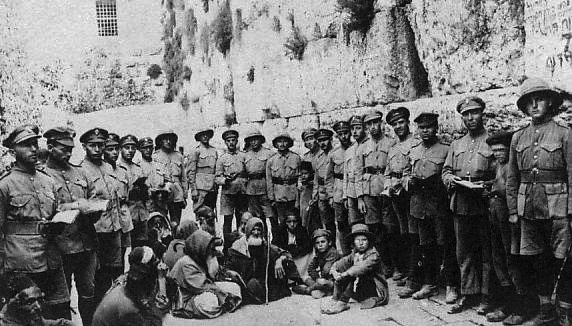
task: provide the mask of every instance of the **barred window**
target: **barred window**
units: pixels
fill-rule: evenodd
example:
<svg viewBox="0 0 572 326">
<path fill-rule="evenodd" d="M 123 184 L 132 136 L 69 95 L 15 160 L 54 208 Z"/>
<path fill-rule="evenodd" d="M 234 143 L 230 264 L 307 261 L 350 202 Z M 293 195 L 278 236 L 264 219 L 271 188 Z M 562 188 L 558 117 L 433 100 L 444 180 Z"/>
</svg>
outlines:
<svg viewBox="0 0 572 326">
<path fill-rule="evenodd" d="M 96 0 L 96 14 L 98 29 L 98 35 L 103 37 L 110 36 L 118 36 L 117 17 L 117 9 L 115 0 Z"/>
</svg>

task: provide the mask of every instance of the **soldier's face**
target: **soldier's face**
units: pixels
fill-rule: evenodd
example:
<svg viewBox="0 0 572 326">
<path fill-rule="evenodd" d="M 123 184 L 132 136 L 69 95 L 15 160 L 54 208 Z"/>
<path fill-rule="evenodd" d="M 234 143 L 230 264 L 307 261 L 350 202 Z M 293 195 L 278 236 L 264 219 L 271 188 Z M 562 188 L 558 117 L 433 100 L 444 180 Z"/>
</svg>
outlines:
<svg viewBox="0 0 572 326">
<path fill-rule="evenodd" d="M 90 142 L 82 145 L 86 153 L 86 155 L 90 160 L 95 161 L 101 160 L 102 158 L 103 151 L 104 147 L 104 143 L 102 142 Z"/>
<path fill-rule="evenodd" d="M 139 149 L 140 152 L 142 157 L 146 159 L 150 159 L 152 155 L 153 149 L 153 147 L 151 146 L 146 146 Z"/>
<path fill-rule="evenodd" d="M 462 113 L 462 119 L 465 126 L 469 131 L 474 131 L 479 130 L 483 128 L 483 111 L 480 109 L 472 109 Z"/>
<path fill-rule="evenodd" d="M 237 147 L 238 141 L 239 140 L 235 137 L 228 137 L 230 138 L 225 139 L 225 143 L 229 151 L 235 151 Z"/>
<path fill-rule="evenodd" d="M 123 158 L 127 161 L 131 161 L 133 158 L 136 152 L 136 146 L 133 144 L 125 144 L 121 149 L 121 154 Z"/>
<path fill-rule="evenodd" d="M 331 147 L 331 138 L 322 138 L 318 140 L 318 143 L 320 147 L 323 151 L 328 151 Z"/>
<path fill-rule="evenodd" d="M 341 144 L 345 146 L 349 145 L 351 140 L 350 135 L 350 131 L 348 130 L 341 130 L 337 132 L 337 136 Z"/>
<path fill-rule="evenodd" d="M 363 125 L 352 125 L 351 128 L 351 134 L 354 140 L 359 141 L 360 141 L 365 137 L 365 133 Z"/>
<path fill-rule="evenodd" d="M 284 139 L 285 138 L 281 138 L 277 140 L 276 141 L 276 146 L 277 150 L 282 152 L 288 150 L 288 140 Z"/>
<path fill-rule="evenodd" d="M 314 136 L 307 136 L 304 140 L 304 146 L 311 151 L 316 149 L 316 147 L 318 144 Z"/>
<path fill-rule="evenodd" d="M 372 137 L 379 137 L 381 134 L 382 123 L 381 119 L 375 119 L 377 120 L 369 121 L 366 123 L 366 127 L 369 133 Z"/>
<path fill-rule="evenodd" d="M 409 129 L 410 131 L 409 124 L 409 120 L 408 120 L 404 118 L 400 118 L 397 120 L 392 122 L 392 126 L 395 133 L 398 137 L 403 137 L 409 134 Z"/>
<path fill-rule="evenodd" d="M 248 144 L 251 149 L 256 150 L 260 149 L 262 145 L 262 139 L 259 137 L 253 137 L 249 139 Z"/>
<path fill-rule="evenodd" d="M 105 162 L 113 163 L 117 161 L 119 154 L 119 146 L 117 145 L 111 145 L 109 146 L 105 146 L 105 148 L 103 152 Z"/>
<path fill-rule="evenodd" d="M 420 138 L 424 141 L 428 141 L 432 140 L 436 137 L 437 131 L 437 127 L 435 124 L 431 123 L 419 123 L 418 126 L 419 134 Z"/>
<path fill-rule="evenodd" d="M 49 144 L 48 147 L 50 158 L 56 160 L 54 161 L 63 162 L 69 162 L 69 160 L 72 154 L 73 147 L 67 146 L 64 145 L 57 142 L 53 144 Z"/>
<path fill-rule="evenodd" d="M 502 144 L 496 144 L 491 146 L 494 156 L 497 161 L 502 164 L 508 162 L 509 153 L 509 149 L 506 145 Z"/>
<path fill-rule="evenodd" d="M 37 139 L 28 139 L 13 146 L 13 151 L 17 162 L 20 162 L 26 165 L 35 165 L 39 157 L 37 156 L 39 148 Z"/>
<path fill-rule="evenodd" d="M 542 93 L 536 92 L 538 93 L 533 93 L 527 96 L 525 100 L 525 112 L 534 120 L 541 120 L 546 117 L 549 112 L 552 105 L 552 99 L 548 96 Z"/>
<path fill-rule="evenodd" d="M 204 133 L 201 136 L 200 134 L 199 140 L 201 143 L 201 144 L 205 145 L 209 145 L 210 138 L 208 134 Z"/>
<path fill-rule="evenodd" d="M 170 137 L 164 137 L 161 141 L 161 148 L 169 151 L 172 150 L 173 150 L 174 142 L 172 138 Z"/>
</svg>

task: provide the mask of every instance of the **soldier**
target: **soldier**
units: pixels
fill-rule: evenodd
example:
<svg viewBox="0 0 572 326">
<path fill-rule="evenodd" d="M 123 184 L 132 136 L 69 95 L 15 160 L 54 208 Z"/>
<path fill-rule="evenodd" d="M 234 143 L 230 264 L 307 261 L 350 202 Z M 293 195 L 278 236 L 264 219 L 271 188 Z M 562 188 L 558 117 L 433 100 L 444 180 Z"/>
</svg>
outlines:
<svg viewBox="0 0 572 326">
<path fill-rule="evenodd" d="M 148 210 L 151 212 L 157 211 L 157 205 L 153 198 L 155 198 L 157 193 L 167 190 L 165 187 L 164 178 L 161 171 L 156 168 L 152 161 L 153 147 L 154 143 L 151 137 L 144 137 L 138 140 L 138 149 L 141 155 L 141 156 L 137 163 L 140 165 L 143 175 L 146 179 L 146 183 L 149 189 L 151 197 L 147 204 Z"/>
<path fill-rule="evenodd" d="M 240 224 L 240 219 L 244 211 L 246 211 L 248 202 L 245 193 L 245 186 L 246 182 L 245 175 L 245 155 L 237 149 L 239 133 L 235 130 L 227 130 L 221 135 L 227 147 L 227 149 L 216 162 L 215 179 L 216 184 L 222 186 L 221 200 L 220 205 L 220 212 L 224 217 L 223 232 L 224 236 L 230 235 L 232 231 L 232 225 L 233 215 L 235 218 L 235 224 L 237 228 Z"/>
<path fill-rule="evenodd" d="M 63 270 L 61 257 L 56 246 L 55 236 L 61 231 L 61 227 L 49 222 L 57 211 L 58 185 L 44 172 L 36 169 L 38 145 L 38 126 L 24 125 L 16 128 L 3 142 L 3 146 L 10 149 L 15 157 L 15 166 L 0 178 L 0 274 L 5 277 L 9 273 L 25 273 L 32 279 L 45 294 L 44 316 L 46 319 L 71 318 L 69 306 L 70 298 Z"/>
<path fill-rule="evenodd" d="M 247 180 L 246 189 L 246 194 L 248 198 L 248 210 L 253 216 L 261 218 L 266 226 L 266 219 L 275 219 L 275 214 L 272 205 L 267 195 L 266 180 L 266 166 L 267 162 L 275 153 L 261 145 L 265 143 L 265 137 L 261 134 L 259 130 L 253 129 L 245 136 L 244 141 L 248 149 L 245 155 L 245 168 Z"/>
<path fill-rule="evenodd" d="M 109 202 L 105 210 L 94 225 L 97 235 L 99 246 L 97 251 L 98 257 L 98 269 L 96 272 L 94 281 L 95 295 L 95 303 L 99 303 L 111 285 L 113 280 L 123 273 L 123 265 L 121 245 L 121 234 L 122 224 L 120 220 L 122 216 L 119 184 L 116 180 L 117 177 L 112 170 L 110 165 L 103 161 L 103 153 L 108 133 L 105 129 L 95 128 L 87 131 L 80 137 L 80 141 L 86 154 L 80 165 L 82 170 L 93 183 L 95 196 L 95 199 Z"/>
<path fill-rule="evenodd" d="M 96 306 L 94 295 L 94 277 L 97 267 L 97 237 L 94 225 L 102 212 L 94 207 L 92 197 L 96 197 L 94 185 L 82 169 L 69 163 L 74 145 L 73 138 L 76 132 L 64 127 L 56 127 L 45 132 L 43 136 L 47 139 L 47 146 L 49 153 L 46 165 L 45 172 L 52 177 L 59 186 L 58 194 L 59 210 L 78 209 L 81 213 L 72 224 L 66 226 L 63 232 L 56 239 L 62 256 L 64 272 L 68 289 L 70 291 L 73 274 L 78 294 L 78 306 L 83 325 L 90 325 Z"/>
<path fill-rule="evenodd" d="M 389 149 L 395 144 L 395 140 L 385 135 L 383 131 L 383 123 L 382 119 L 383 115 L 379 112 L 373 112 L 366 115 L 364 119 L 369 138 L 360 145 L 356 151 L 356 156 L 354 164 L 354 172 L 356 180 L 356 194 L 358 197 L 358 208 L 365 218 L 365 222 L 369 229 L 376 237 L 376 247 L 382 256 L 384 263 L 390 263 L 387 258 L 388 251 L 387 246 L 386 231 L 382 223 L 382 215 L 386 214 L 389 202 L 383 198 L 382 194 L 384 187 L 385 178 L 384 174 L 387 164 L 387 160 Z M 386 276 L 391 277 L 393 273 L 392 267 L 387 265 Z"/>
<path fill-rule="evenodd" d="M 456 304 L 451 307 L 450 313 L 457 313 L 469 307 L 471 298 L 478 300 L 475 296 L 481 294 L 481 303 L 477 309 L 479 314 L 486 314 L 493 308 L 489 299 L 489 282 L 491 270 L 490 259 L 490 246 L 487 199 L 482 197 L 482 188 L 478 187 L 485 182 L 494 179 L 494 158 L 491 148 L 485 143 L 488 135 L 484 127 L 483 121 L 484 101 L 477 97 L 469 97 L 459 102 L 456 109 L 462 116 L 463 123 L 468 130 L 468 134 L 452 143 L 444 166 L 442 175 L 443 181 L 451 194 L 450 207 L 454 215 L 454 222 L 456 242 L 456 254 L 461 276 L 461 295 Z M 469 182 L 469 187 L 460 185 L 460 180 Z M 470 184 L 475 184 L 477 189 L 471 189 Z"/>
<path fill-rule="evenodd" d="M 346 150 L 345 155 L 344 169 L 343 200 L 347 203 L 349 224 L 352 225 L 359 223 L 364 223 L 364 218 L 358 208 L 356 190 L 356 181 L 354 173 L 354 163 L 357 147 L 367 139 L 362 116 L 352 116 L 349 120 L 352 136 L 354 140 L 353 144 Z"/>
<path fill-rule="evenodd" d="M 149 211 L 147 205 L 147 201 L 149 200 L 148 187 L 141 182 L 147 182 L 142 168 L 138 163 L 132 162 L 137 149 L 138 139 L 132 135 L 122 136 L 119 142 L 121 154 L 117 164 L 119 168 L 125 170 L 129 183 L 129 188 L 128 205 L 133 224 L 133 229 L 131 233 L 133 248 L 138 247 L 147 246 L 148 232 L 147 222 L 149 219 Z"/>
<path fill-rule="evenodd" d="M 342 252 L 344 256 L 349 254 L 351 250 L 351 244 L 346 241 L 351 231 L 351 227 L 348 220 L 348 216 L 347 203 L 344 203 L 343 194 L 344 172 L 345 153 L 351 144 L 350 131 L 350 126 L 348 121 L 339 121 L 334 124 L 333 127 L 341 144 L 334 149 L 328 154 L 327 182 L 332 184 L 327 186 L 328 189 L 332 189 L 332 199 L 335 216 Z"/>
<path fill-rule="evenodd" d="M 315 136 L 317 129 L 313 128 L 308 128 L 302 132 L 301 137 L 308 151 L 302 155 L 302 161 L 305 162 L 304 166 L 311 168 L 311 171 L 307 169 L 311 175 L 311 179 L 301 179 L 306 176 L 301 175 L 298 184 L 298 189 L 300 192 L 300 213 L 302 224 L 307 228 L 309 224 L 308 217 L 309 206 L 312 200 L 313 189 L 314 185 L 314 180 L 315 159 L 320 149 Z"/>
<path fill-rule="evenodd" d="M 540 302 L 540 310 L 537 316 L 525 325 L 552 325 L 555 321 L 555 308 L 550 296 L 555 284 L 555 270 L 559 272 L 558 288 L 554 290 L 558 296 L 560 311 L 560 325 L 570 325 L 572 318 L 572 264 L 563 265 L 563 259 L 570 255 L 572 204 L 572 193 L 568 190 L 572 182 L 572 154 L 569 128 L 554 121 L 553 117 L 557 114 L 562 102 L 562 95 L 550 87 L 545 81 L 531 78 L 524 81 L 521 87 L 521 94 L 517 102 L 518 108 L 532 118 L 532 123 L 514 134 L 511 142 L 507 176 L 507 199 L 510 223 L 520 224 L 520 254 L 525 261 L 526 271 L 531 273 L 534 279 Z"/>
<path fill-rule="evenodd" d="M 447 296 L 446 300 L 450 303 L 454 303 L 456 298 L 456 276 L 455 253 L 453 247 L 446 247 L 447 242 L 454 242 L 453 222 L 448 208 L 447 191 L 441 180 L 442 169 L 450 146 L 441 143 L 437 137 L 438 125 L 438 115 L 433 113 L 422 113 L 415 119 L 422 142 L 415 145 L 411 148 L 407 165 L 404 170 L 404 178 L 403 183 L 410 196 L 410 213 L 412 217 L 411 227 L 418 232 L 419 245 L 422 252 L 422 280 L 423 286 L 419 289 L 419 285 L 409 281 L 408 286 L 400 293 L 400 297 L 406 297 L 407 291 L 415 299 L 423 299 L 438 294 L 437 280 L 442 261 L 447 288 Z M 417 292 L 411 293 L 417 288 Z"/>
<path fill-rule="evenodd" d="M 187 205 L 188 190 L 187 175 L 185 171 L 183 157 L 181 153 L 175 150 L 178 137 L 172 130 L 167 130 L 159 133 L 155 139 L 156 150 L 153 154 L 153 160 L 155 167 L 161 171 L 164 177 L 165 183 L 170 192 L 171 197 L 168 206 L 170 221 L 173 227 L 180 223 L 182 211 Z"/>
<path fill-rule="evenodd" d="M 386 122 L 391 125 L 399 140 L 390 150 L 388 154 L 388 163 L 385 172 L 386 181 L 385 184 L 385 191 L 390 198 L 390 214 L 385 214 L 386 220 L 384 223 L 388 231 L 392 263 L 395 268 L 393 280 L 398 281 L 402 280 L 405 276 L 407 262 L 414 269 L 411 273 L 412 282 L 415 277 L 415 272 L 419 259 L 418 240 L 412 246 L 411 242 L 418 239 L 412 234 L 410 239 L 408 226 L 409 206 L 409 197 L 402 184 L 403 170 L 407 164 L 409 159 L 409 152 L 412 146 L 419 144 L 419 140 L 410 132 L 409 121 L 410 113 L 408 109 L 404 107 L 399 107 L 389 111 L 386 118 Z M 409 262 L 409 253 L 414 258 Z M 412 248 L 412 252 L 410 253 L 408 248 Z"/>
<path fill-rule="evenodd" d="M 191 197 L 193 201 L 193 207 L 194 211 L 204 205 L 209 206 L 211 209 L 216 210 L 217 191 L 218 187 L 215 187 L 215 174 L 216 162 L 218 158 L 218 154 L 216 149 L 209 144 L 214 134 L 214 130 L 206 128 L 201 130 L 195 134 L 195 140 L 200 143 L 189 155 L 189 162 L 187 166 L 187 172 L 189 185 L 191 192 Z"/>
<path fill-rule="evenodd" d="M 295 141 L 286 133 L 282 133 L 273 138 L 273 146 L 279 151 L 267 161 L 266 170 L 267 194 L 269 199 L 273 204 L 277 213 L 277 219 L 271 220 L 272 231 L 274 236 L 278 230 L 278 226 L 283 226 L 286 216 L 295 210 L 299 209 L 299 199 L 296 185 L 298 181 L 301 159 L 299 155 L 289 150 Z"/>
<path fill-rule="evenodd" d="M 325 129 L 319 129 L 316 135 L 320 149 L 314 161 L 314 175 L 313 200 L 318 202 L 318 206 L 321 223 L 323 228 L 329 231 L 332 235 L 336 234 L 336 229 L 334 213 L 332 208 L 333 200 L 332 194 L 333 192 L 333 182 L 329 180 L 327 174 L 328 170 L 329 156 L 332 149 L 332 144 L 331 144 L 333 133 L 331 130 Z"/>
</svg>

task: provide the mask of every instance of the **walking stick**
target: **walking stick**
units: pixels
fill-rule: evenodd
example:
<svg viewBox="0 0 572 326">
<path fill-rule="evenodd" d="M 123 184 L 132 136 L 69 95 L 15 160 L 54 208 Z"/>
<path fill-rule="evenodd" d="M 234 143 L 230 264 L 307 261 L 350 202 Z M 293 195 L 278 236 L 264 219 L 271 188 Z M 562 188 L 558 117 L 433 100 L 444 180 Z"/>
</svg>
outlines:
<svg viewBox="0 0 572 326">
<path fill-rule="evenodd" d="M 566 252 L 566 255 L 560 268 L 553 290 L 551 297 L 551 300 L 554 305 L 556 301 L 556 298 L 560 280 L 564 269 L 567 263 L 572 250 L 572 240 Z M 568 229 L 571 234 L 572 234 L 572 222 L 570 219 L 568 222 Z"/>
</svg>

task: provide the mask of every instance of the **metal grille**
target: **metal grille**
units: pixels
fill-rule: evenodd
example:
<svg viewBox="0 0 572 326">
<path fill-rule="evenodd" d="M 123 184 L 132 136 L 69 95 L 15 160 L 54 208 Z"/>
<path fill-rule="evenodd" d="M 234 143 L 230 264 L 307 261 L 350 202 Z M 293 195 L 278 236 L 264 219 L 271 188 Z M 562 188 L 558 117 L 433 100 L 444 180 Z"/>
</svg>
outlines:
<svg viewBox="0 0 572 326">
<path fill-rule="evenodd" d="M 110 36 L 118 36 L 117 17 L 117 9 L 115 0 L 96 0 L 96 14 L 98 29 L 98 35 L 103 37 Z"/>
</svg>

